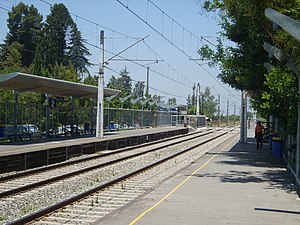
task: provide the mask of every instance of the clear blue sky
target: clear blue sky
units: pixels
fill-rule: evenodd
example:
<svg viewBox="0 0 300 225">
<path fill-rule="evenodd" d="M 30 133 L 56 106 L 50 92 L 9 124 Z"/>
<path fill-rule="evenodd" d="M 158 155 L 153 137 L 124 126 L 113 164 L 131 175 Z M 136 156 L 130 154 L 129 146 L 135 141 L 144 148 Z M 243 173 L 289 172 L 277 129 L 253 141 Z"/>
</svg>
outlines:
<svg viewBox="0 0 300 225">
<path fill-rule="evenodd" d="M 157 94 L 163 96 L 165 101 L 169 98 L 176 97 L 178 103 L 185 104 L 188 94 L 192 94 L 192 83 L 200 83 L 201 88 L 209 86 L 216 99 L 219 93 L 221 97 L 221 110 L 226 115 L 226 101 L 230 99 L 230 114 L 233 114 L 233 104 L 236 103 L 236 114 L 239 114 L 240 94 L 226 85 L 216 81 L 218 72 L 215 68 L 211 69 L 204 65 L 210 74 L 187 57 L 198 58 L 197 49 L 206 42 L 196 38 L 203 36 L 213 43 L 216 43 L 217 32 L 219 32 L 218 21 L 200 13 L 201 9 L 196 0 L 151 0 L 156 6 L 146 0 L 120 0 L 143 19 L 165 36 L 168 40 L 172 41 L 173 45 L 166 40 L 115 0 L 44 0 L 51 4 L 64 3 L 68 9 L 82 34 L 84 39 L 89 43 L 88 47 L 92 55 L 89 60 L 93 63 L 98 64 L 100 59 L 100 50 L 91 45 L 99 45 L 99 34 L 101 29 L 105 31 L 105 49 L 109 52 L 105 52 L 105 61 L 137 41 L 135 38 L 150 36 L 140 43 L 121 54 L 124 59 L 134 59 L 137 64 L 146 65 L 157 59 L 165 61 L 150 64 L 150 94 Z M 146 81 L 146 69 L 132 62 L 111 60 L 105 70 L 105 83 L 107 84 L 112 75 L 118 77 L 118 72 L 126 66 L 133 80 L 138 81 Z M 45 18 L 49 14 L 50 6 L 41 0 L 24 0 L 23 2 L 29 5 L 33 4 Z M 2 43 L 7 31 L 7 11 L 0 8 L 0 43 Z M 0 0 L 0 7 L 8 9 L 21 1 L 13 0 Z M 92 75 L 96 75 L 99 67 L 95 64 L 90 70 Z M 158 10 L 157 5 L 164 13 Z M 151 61 L 139 61 L 143 59 Z M 185 28 L 180 27 L 177 22 Z"/>
</svg>

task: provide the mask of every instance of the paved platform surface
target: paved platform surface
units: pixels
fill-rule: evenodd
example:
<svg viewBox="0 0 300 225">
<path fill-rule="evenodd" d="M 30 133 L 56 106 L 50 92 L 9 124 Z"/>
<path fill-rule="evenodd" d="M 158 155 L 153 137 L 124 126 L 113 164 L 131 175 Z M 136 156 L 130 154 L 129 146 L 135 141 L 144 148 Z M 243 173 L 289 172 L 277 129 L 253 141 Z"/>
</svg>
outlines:
<svg viewBox="0 0 300 225">
<path fill-rule="evenodd" d="M 102 141 L 107 140 L 133 136 L 163 132 L 165 132 L 177 129 L 181 129 L 184 127 L 166 126 L 167 127 L 148 128 L 122 131 L 106 132 L 104 134 L 104 138 L 100 139 L 95 137 L 95 135 L 90 135 L 72 136 L 74 137 L 69 136 L 65 136 L 49 138 L 36 140 L 30 140 L 10 142 L 4 142 L 0 143 L 0 157 L 9 155 L 14 154 L 19 154 L 27 152 L 31 152 L 45 149 L 50 147 L 56 147 L 72 145 L 76 144 L 80 145 L 80 144 L 96 142 L 100 140 Z"/>
<path fill-rule="evenodd" d="M 232 143 L 228 146 L 223 145 L 206 154 L 194 163 L 163 183 L 154 190 L 136 201 L 130 205 L 108 216 L 98 224 L 113 225 L 133 224 L 142 225 L 223 225 L 227 224 L 238 225 L 272 225 L 276 224 L 287 225 L 296 225 L 300 224 L 300 208 L 299 189 L 293 185 L 293 181 L 291 176 L 286 170 L 284 164 L 281 164 L 279 158 L 272 157 L 270 151 L 266 145 L 261 149 L 257 149 L 253 139 L 248 139 L 248 143 Z M 250 129 L 248 136 L 253 138 L 254 132 Z"/>
</svg>

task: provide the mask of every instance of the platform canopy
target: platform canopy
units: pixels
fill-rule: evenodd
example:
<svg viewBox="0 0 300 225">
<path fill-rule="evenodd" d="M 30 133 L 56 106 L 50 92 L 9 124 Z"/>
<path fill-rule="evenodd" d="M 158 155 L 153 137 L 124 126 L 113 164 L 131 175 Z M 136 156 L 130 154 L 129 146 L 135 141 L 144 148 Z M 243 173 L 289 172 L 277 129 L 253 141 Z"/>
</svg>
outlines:
<svg viewBox="0 0 300 225">
<path fill-rule="evenodd" d="M 0 74 L 0 89 L 20 91 L 21 92 L 32 92 L 50 94 L 56 96 L 60 96 L 64 97 L 68 96 L 79 97 L 83 97 L 97 99 L 98 87 L 96 86 L 79 83 L 50 78 L 29 74 L 14 72 L 16 73 L 4 74 Z M 104 88 L 104 97 L 108 97 L 120 93 L 120 91 L 108 88 Z"/>
</svg>

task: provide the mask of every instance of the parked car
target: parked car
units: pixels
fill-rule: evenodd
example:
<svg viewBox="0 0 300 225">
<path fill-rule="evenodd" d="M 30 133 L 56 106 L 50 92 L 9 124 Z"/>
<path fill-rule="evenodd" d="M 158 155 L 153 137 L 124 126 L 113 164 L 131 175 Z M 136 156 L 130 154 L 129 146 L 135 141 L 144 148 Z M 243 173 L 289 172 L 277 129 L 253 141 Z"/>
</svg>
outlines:
<svg viewBox="0 0 300 225">
<path fill-rule="evenodd" d="M 58 127 L 57 132 L 59 134 L 70 134 L 71 132 L 71 125 L 69 125 L 63 126 L 65 125 Z M 84 128 L 80 126 L 77 126 L 75 123 L 73 126 L 73 131 L 75 134 L 80 133 L 84 133 Z"/>
<path fill-rule="evenodd" d="M 6 125 L 4 129 L 4 139 L 9 139 L 11 140 L 18 139 L 22 140 L 24 138 L 28 138 L 32 139 L 33 138 L 33 134 L 25 127 L 27 126 L 21 125 L 17 125 L 17 129 L 15 134 L 14 131 L 14 126 L 12 125 Z"/>
<path fill-rule="evenodd" d="M 24 127 L 28 130 L 26 131 L 30 133 L 33 135 L 33 138 L 40 138 L 41 136 L 41 132 L 36 125 L 30 124 L 26 124 L 22 126 Z"/>
</svg>

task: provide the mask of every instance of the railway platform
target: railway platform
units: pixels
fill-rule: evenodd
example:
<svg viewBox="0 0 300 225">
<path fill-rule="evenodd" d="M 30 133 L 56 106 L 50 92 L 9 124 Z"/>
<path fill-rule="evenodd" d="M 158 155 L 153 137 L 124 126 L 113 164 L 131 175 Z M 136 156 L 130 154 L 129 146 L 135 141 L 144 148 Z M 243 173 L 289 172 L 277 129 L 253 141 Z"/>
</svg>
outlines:
<svg viewBox="0 0 300 225">
<path fill-rule="evenodd" d="M 29 141 L 10 142 L 2 143 L 0 145 L 0 173 L 22 170 L 28 169 L 51 164 L 61 162 L 83 154 L 90 154 L 108 150 L 114 150 L 120 148 L 126 147 L 153 141 L 178 135 L 188 133 L 188 128 L 177 126 L 168 126 L 164 127 L 161 127 L 110 132 L 105 133 L 104 138 L 99 138 L 88 136 L 62 137 Z"/>
<path fill-rule="evenodd" d="M 292 177 L 286 169 L 285 164 L 281 163 L 279 158 L 273 157 L 267 145 L 261 149 L 257 149 L 253 138 L 254 130 L 248 130 L 248 143 L 238 143 L 238 137 L 230 143 L 224 143 L 217 148 L 207 153 L 202 157 L 164 182 L 152 191 L 141 197 L 131 204 L 107 216 L 94 224 L 117 225 L 129 224 L 144 225 L 155 225 L 159 224 L 168 225 L 223 225 L 227 224 L 240 225 L 267 225 L 280 224 L 293 225 L 300 224 L 300 206 L 299 189 L 293 183 Z"/>
</svg>

